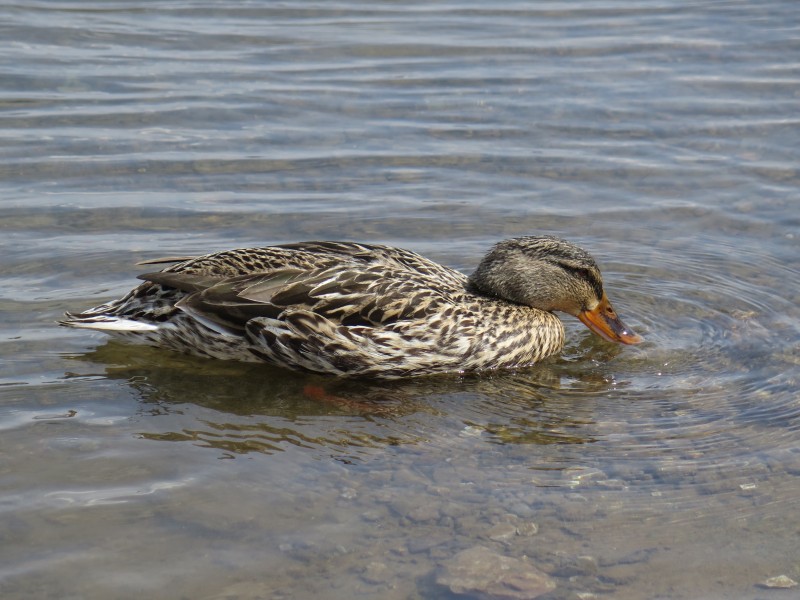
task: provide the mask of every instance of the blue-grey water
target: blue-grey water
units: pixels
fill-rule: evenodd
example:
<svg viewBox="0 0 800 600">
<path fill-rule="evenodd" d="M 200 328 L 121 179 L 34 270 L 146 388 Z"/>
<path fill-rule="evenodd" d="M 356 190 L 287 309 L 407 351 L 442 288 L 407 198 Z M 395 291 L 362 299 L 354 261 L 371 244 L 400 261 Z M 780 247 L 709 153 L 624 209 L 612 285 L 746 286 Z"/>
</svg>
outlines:
<svg viewBox="0 0 800 600">
<path fill-rule="evenodd" d="M 799 593 L 769 587 L 800 581 L 800 134 L 800 7 L 794 0 L 742 1 L 355 2 L 70 1 L 0 2 L 0 581 L 4 599 L 446 599 L 502 596 L 490 585 L 471 592 L 452 583 L 454 558 L 480 546 L 551 578 L 544 599 L 764 599 Z M 117 297 L 136 284 L 137 260 L 307 239 L 349 239 L 400 245 L 468 272 L 495 240 L 536 233 L 557 234 L 589 248 L 602 267 L 609 296 L 627 323 L 647 338 L 640 347 L 613 347 L 570 320 L 565 353 L 534 368 L 475 377 L 445 376 L 398 382 L 340 382 L 253 365 L 208 361 L 110 342 L 102 334 L 58 328 L 59 315 Z M 523 584 L 514 597 L 535 597 Z"/>
</svg>

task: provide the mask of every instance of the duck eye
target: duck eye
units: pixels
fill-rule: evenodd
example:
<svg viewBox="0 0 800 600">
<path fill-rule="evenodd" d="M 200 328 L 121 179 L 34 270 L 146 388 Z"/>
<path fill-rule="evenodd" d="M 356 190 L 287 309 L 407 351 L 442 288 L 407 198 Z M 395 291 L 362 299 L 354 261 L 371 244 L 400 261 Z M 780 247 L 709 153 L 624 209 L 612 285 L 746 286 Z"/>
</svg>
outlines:
<svg viewBox="0 0 800 600">
<path fill-rule="evenodd" d="M 572 267 L 569 269 L 576 277 L 584 279 L 590 279 L 590 273 L 588 269 L 579 267 Z"/>
</svg>

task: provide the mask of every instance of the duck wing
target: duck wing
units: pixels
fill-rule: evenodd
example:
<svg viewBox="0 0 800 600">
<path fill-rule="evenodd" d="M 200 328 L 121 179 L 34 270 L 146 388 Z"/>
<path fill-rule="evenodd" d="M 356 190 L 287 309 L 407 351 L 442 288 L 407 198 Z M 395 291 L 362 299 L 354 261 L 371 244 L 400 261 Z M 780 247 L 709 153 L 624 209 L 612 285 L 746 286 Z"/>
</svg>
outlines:
<svg viewBox="0 0 800 600">
<path fill-rule="evenodd" d="M 288 280 L 303 274 L 303 270 L 292 268 L 276 269 L 271 272 L 229 277 L 199 273 L 164 271 L 139 275 L 139 279 L 182 291 L 186 294 L 175 303 L 175 307 L 212 329 L 226 335 L 243 335 L 246 323 L 252 318 L 261 317 L 276 317 L 283 309 L 268 300 L 274 293 L 286 286 Z M 261 292 L 261 298 L 251 299 L 242 294 L 254 286 Z"/>
<path fill-rule="evenodd" d="M 404 269 L 409 277 L 426 278 L 449 285 L 459 287 L 463 285 L 464 275 L 450 268 L 434 262 L 412 251 L 382 245 L 351 242 L 321 241 L 307 241 L 259 248 L 244 248 L 224 251 L 196 257 L 172 256 L 151 259 L 138 264 L 147 265 L 177 263 L 165 268 L 165 272 L 198 274 L 231 277 L 242 275 L 277 271 L 284 268 L 295 268 L 310 272 L 337 266 L 357 268 L 364 268 L 374 265 Z"/>
<path fill-rule="evenodd" d="M 451 283 L 438 281 L 419 275 L 412 277 L 407 268 L 383 263 L 370 265 L 352 262 L 325 268 L 306 270 L 294 267 L 286 267 L 264 272 L 231 277 L 200 273 L 165 271 L 140 275 L 141 279 L 183 291 L 185 295 L 174 306 L 217 332 L 230 335 L 244 335 L 248 321 L 262 316 L 277 322 L 298 310 L 316 314 L 335 326 L 382 327 L 404 319 L 422 319 L 443 302 L 448 303 L 447 296 L 457 290 Z M 464 282 L 456 279 L 462 287 Z"/>
<path fill-rule="evenodd" d="M 135 263 L 138 266 L 150 265 L 163 264 L 183 262 L 189 261 L 197 258 L 197 256 L 166 256 L 142 261 Z"/>
</svg>

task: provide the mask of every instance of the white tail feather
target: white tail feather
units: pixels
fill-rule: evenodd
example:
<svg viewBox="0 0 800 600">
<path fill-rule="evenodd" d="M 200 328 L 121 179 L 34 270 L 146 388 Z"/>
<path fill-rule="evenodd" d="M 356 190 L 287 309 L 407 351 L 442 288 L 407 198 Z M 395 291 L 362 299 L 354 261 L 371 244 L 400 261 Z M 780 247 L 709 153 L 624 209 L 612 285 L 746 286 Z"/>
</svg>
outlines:
<svg viewBox="0 0 800 600">
<path fill-rule="evenodd" d="M 155 331 L 159 329 L 159 325 L 150 324 L 139 321 L 113 317 L 106 317 L 102 320 L 82 320 L 63 321 L 64 325 L 75 328 L 81 328 L 113 332 L 144 332 Z"/>
</svg>

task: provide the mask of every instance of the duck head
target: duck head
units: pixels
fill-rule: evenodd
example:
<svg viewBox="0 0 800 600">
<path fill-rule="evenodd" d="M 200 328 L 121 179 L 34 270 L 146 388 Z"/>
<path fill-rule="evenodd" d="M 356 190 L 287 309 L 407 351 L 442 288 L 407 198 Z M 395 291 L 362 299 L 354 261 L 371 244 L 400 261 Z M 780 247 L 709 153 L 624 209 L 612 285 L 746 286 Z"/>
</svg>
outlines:
<svg viewBox="0 0 800 600">
<path fill-rule="evenodd" d="M 592 331 L 608 341 L 630 344 L 641 343 L 642 338 L 625 325 L 617 315 L 604 291 L 600 272 L 594 259 L 584 250 L 564 240 L 549 236 L 528 236 L 503 241 L 494 246 L 486 255 L 470 278 L 470 285 L 481 293 L 550 312 L 561 311 L 575 316 Z"/>
</svg>

